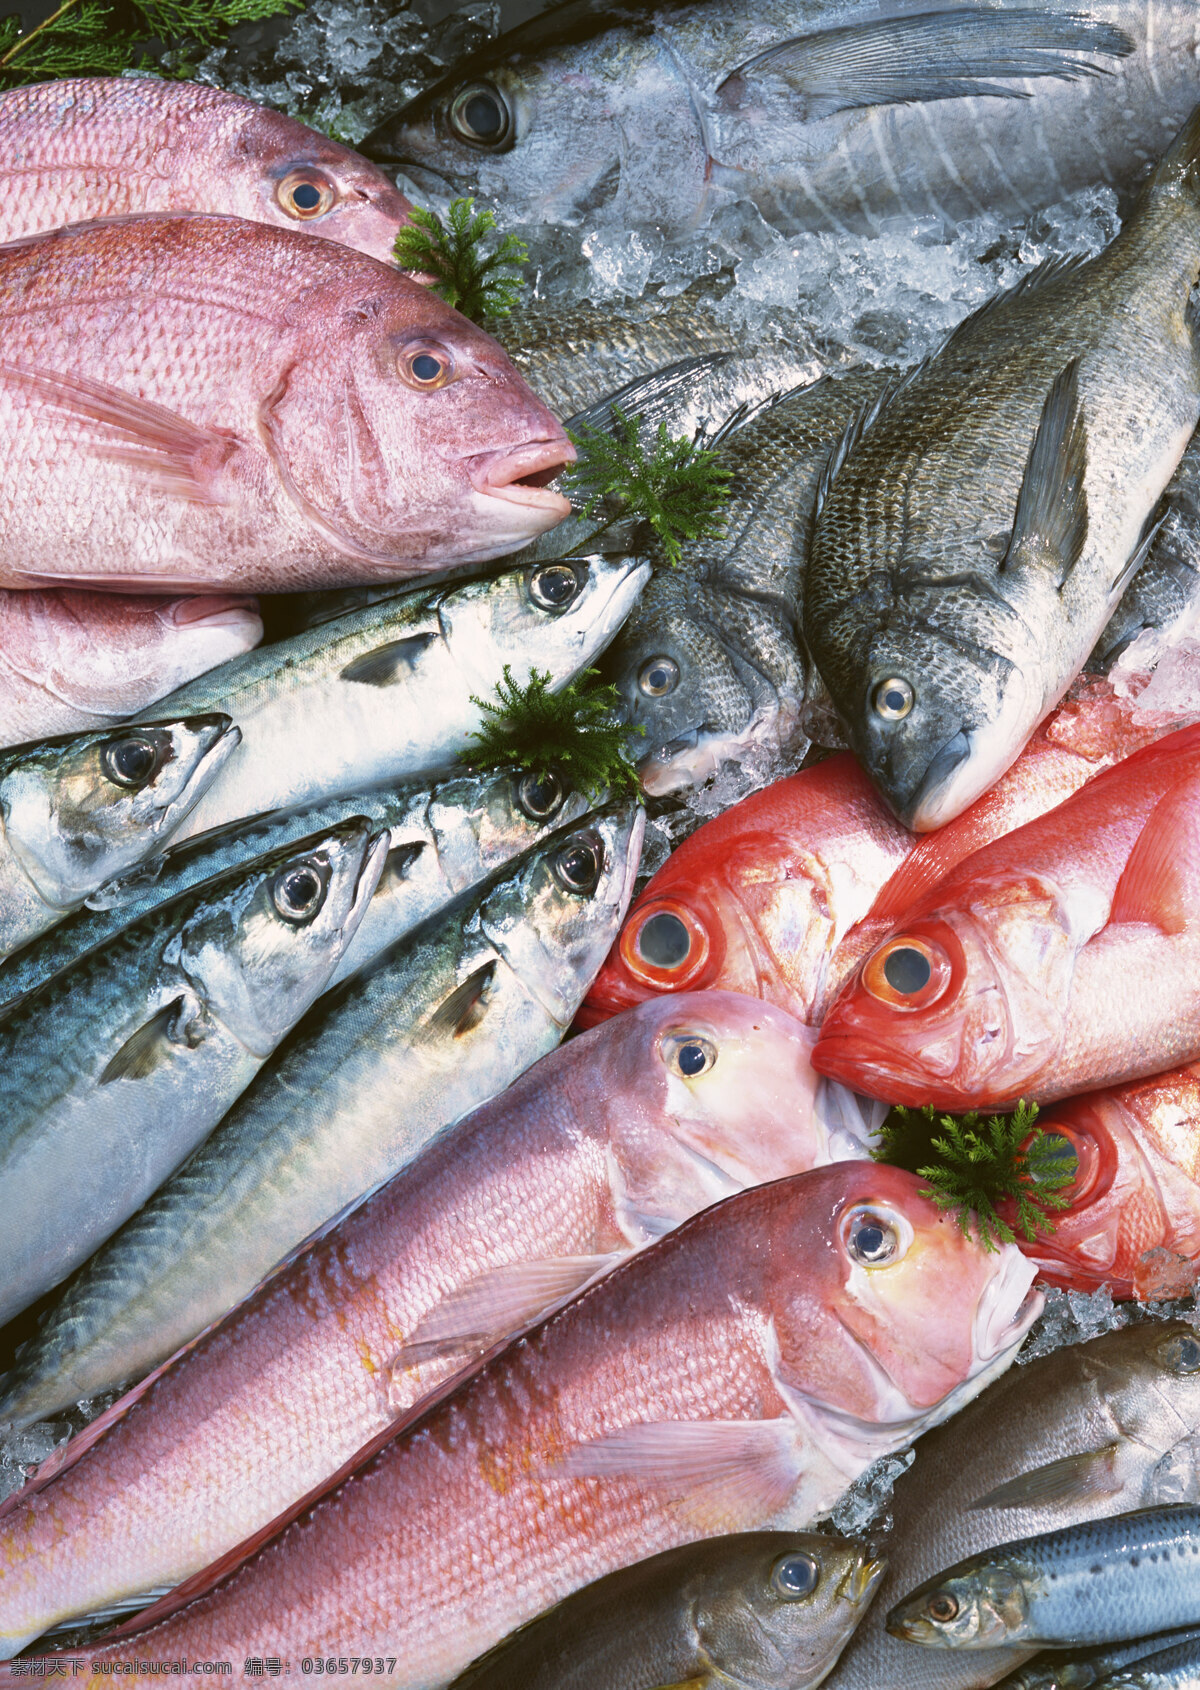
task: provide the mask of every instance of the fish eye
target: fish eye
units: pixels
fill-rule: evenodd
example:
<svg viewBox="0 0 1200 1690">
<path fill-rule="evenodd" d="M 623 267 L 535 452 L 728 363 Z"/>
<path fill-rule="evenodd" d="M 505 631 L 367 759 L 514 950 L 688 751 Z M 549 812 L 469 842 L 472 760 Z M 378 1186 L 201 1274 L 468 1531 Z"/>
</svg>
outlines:
<svg viewBox="0 0 1200 1690">
<path fill-rule="evenodd" d="M 580 590 L 579 578 L 573 566 L 561 562 L 546 565 L 534 570 L 529 579 L 530 596 L 538 607 L 550 611 L 560 612 L 568 608 Z"/>
<path fill-rule="evenodd" d="M 711 1069 L 716 1064 L 717 1056 L 716 1046 L 705 1037 L 694 1034 L 677 1034 L 664 1041 L 663 1050 L 668 1065 L 686 1079 L 695 1078 Z"/>
<path fill-rule="evenodd" d="M 708 938 L 703 928 L 685 907 L 665 908 L 660 905 L 632 918 L 623 930 L 619 942 L 620 955 L 632 975 L 642 983 L 660 990 L 677 990 L 694 979 L 707 962 L 709 951 Z"/>
<path fill-rule="evenodd" d="M 680 676 L 677 664 L 668 656 L 658 656 L 650 659 L 642 668 L 638 677 L 638 689 L 646 696 L 657 698 L 667 695 L 677 686 Z"/>
<path fill-rule="evenodd" d="M 597 841 L 577 837 L 568 841 L 554 856 L 552 866 L 555 877 L 565 890 L 579 894 L 591 894 L 598 884 L 603 864 L 603 855 Z"/>
<path fill-rule="evenodd" d="M 1050 1130 L 1043 1130 L 1039 1142 L 1039 1156 L 1051 1159 L 1054 1173 L 1067 1176 L 1073 1184 L 1076 1179 L 1079 1168 L 1079 1154 L 1076 1145 L 1061 1132 Z"/>
<path fill-rule="evenodd" d="M 872 706 L 877 715 L 886 720 L 895 721 L 904 719 L 911 711 L 915 702 L 915 693 L 911 684 L 902 677 L 889 677 L 877 684 L 872 695 Z"/>
<path fill-rule="evenodd" d="M 908 934 L 886 941 L 867 961 L 863 968 L 862 983 L 872 996 L 892 1007 L 904 1009 L 922 1008 L 938 999 L 946 988 L 951 972 L 949 960 L 941 949 L 925 940 Z"/>
<path fill-rule="evenodd" d="M 521 777 L 518 787 L 518 804 L 525 816 L 533 821 L 543 821 L 553 816 L 563 803 L 565 794 L 563 784 L 556 773 L 551 770 L 528 772 Z"/>
<path fill-rule="evenodd" d="M 1171 1372 L 1185 1376 L 1200 1372 L 1200 1338 L 1187 1334 L 1178 1334 L 1157 1345 L 1156 1353 L 1163 1365 Z"/>
<path fill-rule="evenodd" d="M 317 913 L 323 900 L 326 883 L 325 877 L 313 862 L 305 860 L 287 865 L 276 874 L 271 887 L 271 898 L 277 912 L 288 922 L 298 924 L 308 921 Z"/>
<path fill-rule="evenodd" d="M 797 1600 L 809 1597 L 814 1593 L 819 1583 L 820 1571 L 817 1561 L 811 1555 L 801 1552 L 793 1552 L 780 1557 L 774 1564 L 770 1577 L 770 1584 L 775 1593 L 787 1600 Z"/>
<path fill-rule="evenodd" d="M 282 178 L 275 188 L 276 201 L 285 214 L 296 220 L 307 221 L 324 215 L 332 209 L 338 198 L 337 188 L 324 173 L 314 168 L 305 167 L 293 170 Z"/>
<path fill-rule="evenodd" d="M 944 1624 L 954 1620 L 959 1615 L 959 1603 L 953 1595 L 947 1592 L 940 1592 L 931 1595 L 926 1604 L 926 1610 L 929 1616 L 935 1623 Z"/>
<path fill-rule="evenodd" d="M 131 735 L 109 742 L 103 749 L 101 760 L 104 772 L 113 783 L 125 789 L 136 789 L 144 786 L 157 771 L 159 764 L 159 750 L 153 741 L 143 736 Z"/>
<path fill-rule="evenodd" d="M 439 346 L 419 345 L 406 347 L 399 356 L 398 367 L 400 375 L 411 386 L 420 391 L 431 391 L 444 387 L 453 379 L 455 372 L 454 360 L 448 350 Z"/>
<path fill-rule="evenodd" d="M 448 115 L 449 127 L 459 139 L 474 147 L 498 152 L 512 144 L 513 134 L 512 118 L 507 102 L 494 85 L 486 81 L 466 84 L 452 99 Z"/>
<path fill-rule="evenodd" d="M 871 1207 L 859 1207 L 852 1210 L 843 1220 L 842 1229 L 845 1247 L 852 1260 L 863 1266 L 874 1267 L 889 1265 L 900 1259 L 904 1252 L 900 1231 L 894 1217 L 885 1211 Z"/>
</svg>

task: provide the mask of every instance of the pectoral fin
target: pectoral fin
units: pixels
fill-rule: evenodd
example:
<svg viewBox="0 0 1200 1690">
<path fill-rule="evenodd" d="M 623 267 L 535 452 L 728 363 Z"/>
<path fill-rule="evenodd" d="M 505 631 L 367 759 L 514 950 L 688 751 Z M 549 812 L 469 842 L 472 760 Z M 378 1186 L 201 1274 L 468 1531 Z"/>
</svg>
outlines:
<svg viewBox="0 0 1200 1690">
<path fill-rule="evenodd" d="M 1061 590 L 1082 553 L 1088 533 L 1088 509 L 1085 485 L 1088 457 L 1087 433 L 1079 391 L 1077 358 L 1067 364 L 1056 379 L 1045 402 L 1030 453 L 1019 497 L 1011 539 L 1000 570 L 1009 574 L 1019 571 L 1048 573 Z"/>
<path fill-rule="evenodd" d="M 379 687 L 387 686 L 407 679 L 421 656 L 439 637 L 436 632 L 429 631 L 386 643 L 377 648 L 354 659 L 341 670 L 340 678 L 347 681 Z"/>
<path fill-rule="evenodd" d="M 120 1080 L 135 1080 L 149 1077 L 182 1043 L 193 1049 L 196 1041 L 189 1035 L 196 1017 L 188 1015 L 188 999 L 184 993 L 161 1008 L 128 1038 L 106 1065 L 98 1080 L 100 1086 Z"/>
<path fill-rule="evenodd" d="M 1117 884 L 1109 916 L 1109 926 L 1124 923 L 1149 923 L 1167 934 L 1176 934 L 1200 920 L 1200 778 L 1184 779 L 1163 796 L 1148 817 Z"/>
<path fill-rule="evenodd" d="M 1030 1508 L 1062 1503 L 1075 1503 L 1117 1494 L 1122 1486 L 1116 1472 L 1116 1461 L 1121 1446 L 1114 1443 L 1095 1451 L 1081 1453 L 1058 1459 L 997 1487 L 968 1505 L 972 1511 L 994 1508 Z"/>
<path fill-rule="evenodd" d="M 486 1012 L 488 997 L 496 966 L 493 960 L 476 970 L 448 994 L 414 1035 L 415 1039 L 435 1042 L 447 1037 L 457 1038 L 473 1030 L 482 1020 Z"/>
</svg>

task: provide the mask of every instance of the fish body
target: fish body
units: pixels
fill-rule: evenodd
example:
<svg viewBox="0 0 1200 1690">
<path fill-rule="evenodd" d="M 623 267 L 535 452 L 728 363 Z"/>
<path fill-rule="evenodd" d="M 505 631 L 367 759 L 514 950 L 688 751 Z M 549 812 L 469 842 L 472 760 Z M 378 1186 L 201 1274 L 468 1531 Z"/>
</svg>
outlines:
<svg viewBox="0 0 1200 1690">
<path fill-rule="evenodd" d="M 1196 1659 L 1196 1644 L 1200 1636 L 1194 1627 L 1127 1642 L 1096 1646 L 1086 1651 L 1048 1651 L 1001 1680 L 996 1690 L 1088 1690 L 1097 1685 L 1103 1690 L 1115 1690 L 1118 1685 L 1131 1684 L 1145 1690 L 1190 1690 L 1186 1673 L 1181 1677 L 1160 1676 L 1164 1670 L 1178 1672 L 1181 1666 L 1193 1667 Z"/>
<path fill-rule="evenodd" d="M 566 501 L 540 484 L 575 456 L 557 420 L 537 401 L 494 341 L 411 279 L 341 245 L 233 217 L 144 215 L 74 226 L 0 247 L 0 314 L 8 354 L 0 378 L 8 492 L 0 512 L 0 586 L 87 586 L 176 592 L 181 588 L 284 589 L 399 578 L 510 552 L 567 514 Z"/>
<path fill-rule="evenodd" d="M 317 1655 L 335 1635 L 347 1653 L 386 1655 L 385 1682 L 431 1690 L 555 1601 L 620 1567 L 691 1541 L 734 1531 L 807 1529 L 874 1458 L 943 1418 L 1007 1366 L 1041 1304 L 1028 1265 L 1011 1246 L 991 1256 L 921 1198 L 916 1176 L 863 1161 L 847 1161 L 735 1194 L 648 1247 L 494 1359 L 382 1448 L 216 1590 L 138 1636 L 138 1658 L 222 1655 L 241 1661 L 251 1629 L 272 1655 Z M 25 1624 L 13 1617 L 4 1626 L 14 1645 Z"/>
<path fill-rule="evenodd" d="M 1200 1005 L 1194 996 L 1199 928 L 1189 900 L 1196 882 L 1188 867 L 1200 819 L 1200 729 L 1179 730 L 1098 776 L 1056 809 L 973 853 L 907 909 L 902 919 L 868 955 L 826 1016 L 813 1058 L 820 1072 L 888 1100 L 957 1110 L 1015 1104 L 1022 1096 L 1044 1102 L 1166 1071 L 1200 1057 Z"/>
<path fill-rule="evenodd" d="M 618 805 L 558 834 L 440 912 L 309 1011 L 215 1132 L 92 1261 L 50 1312 L 7 1385 L 8 1414 L 23 1414 L 21 1393 L 69 1401 L 143 1375 L 242 1300 L 280 1261 L 352 1203 L 406 1165 L 435 1134 L 502 1090 L 560 1040 L 626 906 L 644 827 L 640 813 Z"/>
<path fill-rule="evenodd" d="M 872 0 L 773 0 L 750 11 L 731 3 L 660 8 L 647 19 L 599 7 L 596 26 L 579 25 L 580 8 L 562 8 L 493 43 L 369 135 L 362 150 L 442 192 L 476 189 L 528 221 L 620 227 L 649 223 L 675 237 L 693 231 L 724 201 L 749 200 L 782 231 L 879 232 L 891 219 L 935 216 L 948 223 L 996 212 L 1019 216 L 1083 187 L 1105 183 L 1124 191 L 1135 185 L 1199 98 L 1197 17 L 1188 0 L 1058 0 L 1012 9 L 973 4 L 876 5 Z"/>
<path fill-rule="evenodd" d="M 809 648 L 857 753 L 897 815 L 920 833 L 945 825 L 996 782 L 1087 660 L 1153 534 L 1156 508 L 1200 419 L 1200 370 L 1192 292 L 1200 270 L 1200 107 L 1148 182 L 1121 233 L 1097 258 L 1084 262 L 1050 262 L 962 323 L 936 355 L 858 419 L 829 462 L 814 518 L 805 583 L 804 629 Z"/>
<path fill-rule="evenodd" d="M 573 1596 L 521 1630 L 454 1680 L 453 1690 L 631 1690 L 651 1679 L 662 1685 L 687 1683 L 699 1690 L 811 1690 L 824 1679 L 873 1596 L 885 1563 L 869 1558 L 860 1545 L 816 1534 L 750 1533 L 687 1546 L 618 1571 Z"/>
<path fill-rule="evenodd" d="M 387 849 L 361 817 L 238 870 L 154 913 L 32 997 L 5 1025 L 0 1041 L 0 1320 L 7 1320 L 68 1275 L 131 1215 L 218 1122 L 288 1029 L 320 994 L 371 899 Z"/>
<path fill-rule="evenodd" d="M 284 115 L 216 87 L 153 77 L 72 78 L 10 90 L 0 98 L 0 178 L 6 187 L 0 215 L 0 244 L 76 222 L 140 212 L 212 212 L 310 232 L 386 261 L 412 207 L 380 170 L 342 145 Z"/>
<path fill-rule="evenodd" d="M 287 808 L 444 768 L 470 749 L 469 737 L 484 717 L 472 697 L 491 698 L 508 664 L 522 681 L 530 670 L 549 671 L 556 686 L 574 677 L 607 644 L 627 614 L 649 572 L 638 560 L 591 557 L 522 568 L 457 586 L 407 592 L 344 614 L 205 675 L 170 696 L 171 708 L 186 698 L 189 708 L 226 708 L 244 736 L 240 754 L 178 840 L 269 809 Z"/>
<path fill-rule="evenodd" d="M 1200 1648 L 1194 1639 L 1138 1658 L 1135 1663 L 1109 1675 L 1101 1682 L 1101 1690 L 1121 1690 L 1124 1686 L 1132 1690 L 1195 1690 L 1200 1684 Z"/>
<path fill-rule="evenodd" d="M 239 743 L 239 733 L 224 713 L 206 712 L 167 716 L 129 728 L 59 736 L 0 752 L 0 957 L 11 953 L 77 909 L 105 883 L 161 851 L 210 786 Z"/>
</svg>

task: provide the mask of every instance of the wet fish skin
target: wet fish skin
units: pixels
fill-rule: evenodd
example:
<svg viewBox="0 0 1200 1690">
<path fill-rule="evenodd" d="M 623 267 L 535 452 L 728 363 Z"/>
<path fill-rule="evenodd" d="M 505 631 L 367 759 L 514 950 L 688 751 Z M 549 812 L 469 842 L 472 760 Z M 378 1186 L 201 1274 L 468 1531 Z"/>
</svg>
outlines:
<svg viewBox="0 0 1200 1690">
<path fill-rule="evenodd" d="M 227 715 L 217 712 L 165 713 L 134 728 L 102 730 L 54 737 L 0 752 L 0 957 L 9 954 L 81 906 L 103 884 L 159 851 L 179 829 L 239 745 L 240 734 Z"/>
<path fill-rule="evenodd" d="M 1195 1690 L 1200 1683 L 1200 1651 L 1194 1639 L 1139 1658 L 1136 1663 L 1104 1679 L 1099 1690 L 1120 1690 L 1127 1685 L 1133 1690 Z"/>
<path fill-rule="evenodd" d="M 7 1320 L 66 1277 L 126 1221 L 218 1122 L 287 1031 L 319 995 L 371 899 L 387 850 L 363 818 L 355 817 L 219 879 L 152 914 L 36 994 L 5 1023 L 0 1038 L 2 1217 L 0 1320 Z"/>
<path fill-rule="evenodd" d="M 942 827 L 995 782 L 1083 666 L 1108 621 L 1200 415 L 1200 364 L 1190 292 L 1200 270 L 1200 112 L 1198 108 L 1149 181 L 1121 233 L 1096 259 L 1049 264 L 963 322 L 937 354 L 855 425 L 829 464 L 814 520 L 805 589 L 805 636 L 855 749 L 899 818 L 920 833 Z"/>
<path fill-rule="evenodd" d="M 734 1530 L 807 1528 L 872 1459 L 946 1416 L 1007 1366 L 1042 1302 L 1017 1251 L 991 1256 L 937 1216 L 912 1175 L 863 1161 L 848 1161 L 736 1194 L 651 1246 L 502 1353 L 380 1450 L 212 1593 L 138 1636 L 139 1659 L 202 1655 L 217 1636 L 234 1659 L 251 1618 L 266 1651 L 316 1654 L 309 1639 L 338 1637 L 348 1651 L 395 1656 L 384 1680 L 408 1690 L 437 1686 L 517 1626 L 596 1577 L 681 1543 Z M 891 1258 L 869 1275 L 845 1252 L 877 1245 L 879 1220 Z M 90 1651 L 101 1662 L 124 1643 Z"/>
<path fill-rule="evenodd" d="M 89 219 L 141 212 L 214 212 L 310 232 L 386 261 L 412 207 L 380 170 L 346 147 L 290 118 L 227 91 L 193 82 L 143 78 L 94 78 L 63 80 L 10 90 L 0 98 L 0 176 L 7 188 L 0 214 L 0 243 Z M 302 186 L 315 189 L 312 209 L 295 201 L 295 189 Z"/>
<path fill-rule="evenodd" d="M 1158 1669 L 1159 1657 L 1168 1660 L 1186 1650 L 1192 1655 L 1200 1632 L 1187 1628 L 1133 1641 L 1103 1646 L 1080 1652 L 1053 1651 L 1033 1657 L 1028 1663 L 1000 1681 L 997 1690 L 1090 1690 L 1094 1686 L 1101 1686 L 1101 1690 L 1115 1690 L 1118 1684 L 1132 1683 L 1146 1690 L 1168 1690 L 1169 1681 L 1127 1676 L 1122 1670 L 1143 1662 L 1136 1670 L 1152 1673 Z M 1170 1690 L 1189 1690 L 1185 1682 L 1172 1685 Z"/>
<path fill-rule="evenodd" d="M 672 1551 L 609 1575 L 535 1620 L 455 1679 L 451 1690 L 630 1690 L 652 1678 L 663 1685 L 687 1683 L 701 1690 L 716 1690 L 717 1685 L 757 1690 L 811 1690 L 822 1681 L 871 1600 L 886 1563 L 870 1559 L 862 1545 L 821 1535 L 774 1533 L 741 1534 Z M 813 1592 L 799 1600 L 781 1597 L 776 1571 L 795 1566 L 797 1583 L 815 1575 Z"/>
</svg>

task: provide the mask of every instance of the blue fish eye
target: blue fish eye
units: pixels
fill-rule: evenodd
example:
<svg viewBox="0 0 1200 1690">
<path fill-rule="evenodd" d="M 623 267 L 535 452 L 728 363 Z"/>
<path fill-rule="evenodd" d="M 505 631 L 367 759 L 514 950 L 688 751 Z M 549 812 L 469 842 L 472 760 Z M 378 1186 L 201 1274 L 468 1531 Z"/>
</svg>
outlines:
<svg viewBox="0 0 1200 1690">
<path fill-rule="evenodd" d="M 691 938 L 683 921 L 670 911 L 659 911 L 644 922 L 637 936 L 637 952 L 641 959 L 653 967 L 669 970 L 677 968 L 687 960 L 691 949 Z"/>
<path fill-rule="evenodd" d="M 122 788 L 135 788 L 144 785 L 158 767 L 158 751 L 150 740 L 136 735 L 109 742 L 102 752 L 101 763 L 108 778 Z"/>
<path fill-rule="evenodd" d="M 689 1043 L 680 1048 L 678 1060 L 681 1071 L 686 1077 L 692 1077 L 704 1071 L 708 1061 L 704 1047 L 698 1043 Z"/>
<path fill-rule="evenodd" d="M 797 1552 L 784 1555 L 774 1565 L 771 1576 L 771 1584 L 776 1593 L 786 1599 L 794 1600 L 810 1596 L 815 1590 L 819 1582 L 819 1567 L 815 1559 L 806 1553 Z"/>
<path fill-rule="evenodd" d="M 292 198 L 297 208 L 304 211 L 313 211 L 320 205 L 321 199 L 320 191 L 312 183 L 300 183 L 292 190 Z"/>
<path fill-rule="evenodd" d="M 893 990 L 904 995 L 911 995 L 923 990 L 930 980 L 932 971 L 928 958 L 919 950 L 914 947 L 898 947 L 889 954 L 883 964 L 884 977 Z"/>
<path fill-rule="evenodd" d="M 709 1040 L 698 1035 L 675 1035 L 665 1042 L 664 1048 L 670 1065 L 685 1078 L 694 1078 L 713 1067 L 717 1058 L 716 1049 Z"/>
<path fill-rule="evenodd" d="M 852 1213 L 844 1236 L 848 1253 L 852 1259 L 865 1266 L 879 1266 L 897 1259 L 901 1252 L 901 1238 L 888 1216 L 870 1209 L 862 1209 Z"/>
<path fill-rule="evenodd" d="M 479 138 L 492 138 L 502 127 L 503 117 L 494 98 L 479 92 L 471 97 L 464 107 L 464 116 L 467 124 Z"/>
</svg>

